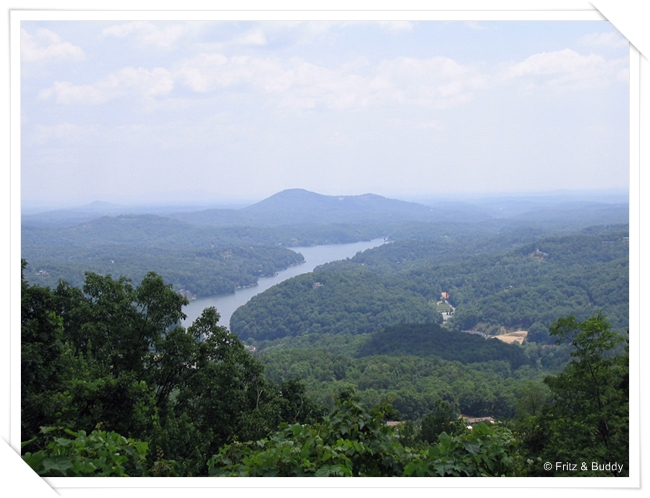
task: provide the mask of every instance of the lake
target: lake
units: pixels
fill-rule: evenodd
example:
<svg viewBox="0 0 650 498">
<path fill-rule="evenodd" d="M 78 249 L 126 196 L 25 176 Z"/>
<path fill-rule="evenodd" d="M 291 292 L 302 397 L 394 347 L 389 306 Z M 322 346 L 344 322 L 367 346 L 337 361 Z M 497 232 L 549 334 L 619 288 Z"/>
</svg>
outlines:
<svg viewBox="0 0 650 498">
<path fill-rule="evenodd" d="M 385 242 L 382 237 L 374 240 L 344 244 L 323 245 L 308 247 L 294 247 L 290 249 L 303 255 L 306 262 L 279 272 L 276 276 L 259 278 L 258 286 L 236 290 L 234 294 L 219 295 L 202 298 L 191 301 L 184 309 L 187 319 L 182 323 L 185 327 L 189 326 L 202 312 L 206 307 L 215 306 L 221 317 L 218 324 L 229 326 L 230 318 L 236 309 L 245 304 L 254 296 L 287 279 L 312 271 L 318 266 L 329 262 L 346 259 L 354 256 L 357 252 L 361 252 L 381 245 Z"/>
</svg>

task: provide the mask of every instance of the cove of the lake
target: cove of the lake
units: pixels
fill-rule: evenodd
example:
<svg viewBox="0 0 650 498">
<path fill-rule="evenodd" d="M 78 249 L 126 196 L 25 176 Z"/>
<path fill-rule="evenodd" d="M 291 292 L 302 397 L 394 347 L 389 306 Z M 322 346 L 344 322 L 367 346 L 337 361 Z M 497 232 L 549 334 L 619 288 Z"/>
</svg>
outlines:
<svg viewBox="0 0 650 498">
<path fill-rule="evenodd" d="M 260 278 L 257 286 L 237 290 L 232 294 L 212 296 L 193 300 L 183 309 L 187 317 L 182 325 L 189 326 L 202 313 L 203 309 L 211 306 L 215 307 L 221 316 L 218 324 L 229 326 L 230 318 L 236 309 L 245 304 L 254 296 L 287 279 L 312 271 L 318 266 L 330 262 L 349 258 L 358 253 L 381 245 L 385 242 L 383 238 L 373 240 L 343 244 L 323 245 L 308 247 L 294 247 L 290 249 L 303 255 L 306 262 L 279 272 L 276 276 Z"/>
</svg>

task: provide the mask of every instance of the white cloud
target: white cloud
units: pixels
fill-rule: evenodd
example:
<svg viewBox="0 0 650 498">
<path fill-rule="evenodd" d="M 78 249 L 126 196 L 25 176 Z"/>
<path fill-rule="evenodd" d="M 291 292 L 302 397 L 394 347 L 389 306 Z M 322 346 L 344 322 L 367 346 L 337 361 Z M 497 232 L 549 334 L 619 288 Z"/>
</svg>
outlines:
<svg viewBox="0 0 650 498">
<path fill-rule="evenodd" d="M 306 62 L 298 57 L 285 62 L 274 58 L 234 57 L 229 58 L 221 54 L 202 54 L 187 61 L 174 73 L 174 77 L 196 92 L 205 92 L 241 85 L 266 93 L 282 94 L 284 103 L 299 108 L 324 107 L 338 109 L 395 103 L 403 103 L 441 107 L 459 104 L 471 100 L 473 91 L 486 85 L 488 79 L 473 69 L 458 64 L 450 59 L 440 57 L 424 60 L 409 58 L 400 58 L 383 62 L 374 68 L 363 67 L 369 76 L 355 73 L 356 63 L 332 69 Z"/>
<path fill-rule="evenodd" d="M 464 104 L 472 100 L 476 92 L 497 81 L 521 80 L 527 92 L 544 85 L 558 88 L 583 88 L 604 85 L 629 78 L 626 59 L 606 60 L 601 56 L 593 54 L 583 56 L 572 50 L 535 54 L 521 62 L 506 65 L 496 77 L 489 77 L 475 66 L 460 64 L 444 56 L 425 59 L 402 57 L 385 60 L 374 66 L 365 61 L 358 61 L 331 68 L 311 63 L 297 57 L 285 60 L 276 57 L 228 56 L 217 52 L 203 53 L 183 61 L 174 69 L 158 68 L 151 69 L 127 67 L 90 85 L 75 85 L 69 82 L 58 82 L 38 94 L 41 99 L 53 98 L 60 104 L 78 103 L 99 104 L 130 94 L 135 94 L 155 103 L 166 101 L 176 86 L 185 86 L 193 92 L 204 93 L 233 90 L 274 97 L 275 104 L 294 109 L 318 108 L 343 109 L 399 104 L 446 108 Z M 242 36 L 252 43 L 262 43 L 264 36 L 261 31 L 251 31 Z M 124 32 L 142 29 L 130 23 L 119 27 Z"/>
<path fill-rule="evenodd" d="M 396 33 L 412 31 L 415 23 L 408 21 L 266 21 L 257 24 L 255 28 L 217 44 L 213 44 L 212 48 L 219 50 L 229 46 L 246 44 L 251 45 L 267 45 L 276 41 L 285 46 L 289 45 L 304 46 L 313 44 L 326 45 L 336 40 L 344 31 L 362 26 L 372 26 L 386 32 Z M 202 46 L 206 50 L 210 47 L 206 44 Z"/>
<path fill-rule="evenodd" d="M 582 46 L 591 47 L 623 48 L 629 46 L 628 40 L 619 33 L 612 31 L 613 32 L 599 33 L 593 33 L 585 35 L 578 40 L 578 45 Z"/>
<path fill-rule="evenodd" d="M 243 85 L 252 90 L 268 94 L 285 94 L 286 102 L 293 106 L 310 108 L 320 105 L 332 108 L 339 108 L 351 106 L 357 92 L 353 88 L 360 83 L 360 78 L 353 75 L 347 75 L 308 63 L 296 58 L 286 62 L 273 58 L 257 58 L 244 56 L 226 57 L 221 54 L 202 54 L 187 61 L 174 73 L 175 77 L 195 91 L 204 93 L 215 90 Z"/>
<path fill-rule="evenodd" d="M 411 31 L 413 27 L 413 23 L 409 21 L 378 21 L 381 28 L 388 31 Z"/>
<path fill-rule="evenodd" d="M 42 28 L 38 29 L 35 36 L 31 34 L 24 29 L 21 29 L 21 60 L 26 62 L 47 61 L 55 59 L 67 59 L 80 60 L 84 58 L 84 52 L 80 47 L 76 46 L 69 42 L 63 42 L 59 35 L 49 30 Z"/>
<path fill-rule="evenodd" d="M 68 82 L 55 82 L 53 87 L 41 90 L 38 95 L 39 100 L 47 100 L 54 96 L 57 103 L 67 104 L 73 102 L 93 103 L 92 104 L 102 103 L 111 98 L 106 93 L 102 94 L 100 90 L 91 85 L 74 85 Z"/>
<path fill-rule="evenodd" d="M 257 29 L 242 34 L 241 36 L 235 38 L 232 42 L 232 44 L 241 45 L 266 45 L 267 41 L 264 33 L 261 29 Z"/>
<path fill-rule="evenodd" d="M 471 100 L 475 91 L 486 86 L 489 79 L 474 68 L 461 65 L 448 58 L 436 57 L 430 59 L 400 58 L 384 61 L 372 68 L 367 61 L 345 64 L 335 69 L 310 63 L 296 57 L 286 60 L 270 57 L 264 58 L 245 56 L 228 57 L 219 53 L 204 53 L 184 61 L 175 70 L 160 68 L 150 69 L 127 67 L 90 85 L 75 85 L 69 82 L 56 82 L 52 87 L 42 90 L 38 97 L 42 99 L 54 98 L 57 103 L 64 104 L 76 103 L 100 104 L 130 93 L 138 94 L 150 100 L 168 96 L 176 85 L 183 85 L 194 92 L 203 93 L 233 89 L 277 97 L 280 105 L 291 108 L 319 108 L 339 109 L 397 104 L 422 105 L 440 108 L 462 104 Z"/>
<path fill-rule="evenodd" d="M 68 82 L 55 82 L 54 86 L 39 92 L 39 99 L 47 100 L 53 96 L 57 103 L 68 104 L 76 102 L 86 104 L 100 104 L 127 94 L 129 90 L 133 90 L 147 98 L 151 98 L 168 94 L 173 89 L 174 83 L 169 71 L 163 68 L 156 68 L 150 71 L 143 68 L 126 67 L 118 72 L 110 75 L 106 78 L 91 85 L 74 85 Z"/>
<path fill-rule="evenodd" d="M 528 91 L 543 87 L 578 89 L 605 85 L 629 80 L 627 58 L 608 60 L 597 54 L 583 55 L 569 49 L 559 51 L 538 53 L 520 62 L 502 66 L 498 72 L 490 76 L 478 66 L 460 64 L 447 57 L 418 58 L 402 57 L 385 60 L 375 65 L 358 60 L 334 67 L 311 63 L 301 58 L 281 59 L 277 57 L 229 56 L 215 52 L 208 52 L 183 60 L 174 68 L 157 68 L 151 69 L 127 67 L 87 86 L 60 81 L 39 93 L 40 99 L 52 99 L 61 104 L 77 103 L 98 104 L 130 94 L 138 95 L 157 105 L 176 99 L 172 92 L 174 88 L 184 86 L 192 92 L 183 96 L 183 106 L 188 105 L 193 92 L 202 93 L 234 91 L 269 97 L 268 103 L 290 109 L 324 108 L 337 110 L 398 104 L 444 108 L 462 105 L 474 99 L 477 92 L 501 81 L 515 81 Z M 264 33 L 253 30 L 241 37 L 253 43 L 264 41 Z M 130 25 L 121 25 L 124 32 L 141 28 Z"/>
<path fill-rule="evenodd" d="M 285 92 L 284 100 L 287 104 L 297 107 L 307 108 L 324 107 L 338 110 L 369 105 L 372 101 L 374 92 L 367 79 L 358 75 L 322 67 L 302 61 L 295 61 L 292 69 L 293 83 L 290 91 Z"/>
<path fill-rule="evenodd" d="M 627 59 L 606 60 L 600 55 L 592 54 L 584 56 L 570 49 L 565 49 L 557 52 L 547 52 L 536 54 L 517 64 L 512 64 L 505 68 L 502 77 L 507 80 L 517 78 L 532 77 L 538 80 L 537 85 L 544 84 L 557 87 L 583 88 L 606 85 L 616 80 L 620 72 L 627 68 Z"/>
<path fill-rule="evenodd" d="M 390 86 L 394 91 L 400 94 L 398 101 L 415 103 L 421 105 L 430 105 L 436 107 L 447 107 L 463 103 L 472 99 L 474 91 L 487 86 L 488 78 L 473 68 L 461 65 L 446 57 L 434 57 L 429 59 L 399 58 L 389 61 L 385 61 L 380 64 L 376 79 L 386 82 L 386 87 Z"/>
<path fill-rule="evenodd" d="M 195 25 L 187 23 L 179 24 L 178 23 L 172 24 L 165 23 L 162 27 L 147 21 L 135 21 L 111 26 L 103 30 L 104 36 L 113 36 L 119 38 L 124 38 L 132 36 L 142 43 L 147 44 L 151 44 L 161 48 L 171 47 L 184 35 L 193 29 Z"/>
<path fill-rule="evenodd" d="M 236 85 L 244 84 L 262 89 L 268 92 L 283 91 L 293 84 L 292 71 L 283 67 L 281 62 L 271 58 L 263 59 L 244 56 L 236 56 L 228 58 L 221 54 L 214 53 L 212 54 L 201 54 L 184 62 L 174 73 L 174 77 L 180 80 L 193 90 L 199 92 L 207 92 L 214 89 L 230 87 Z"/>
<path fill-rule="evenodd" d="M 141 67 L 139 68 L 128 67 L 119 71 L 114 79 L 115 86 L 122 86 L 134 88 L 146 96 L 153 96 L 166 95 L 172 91 L 174 84 L 171 73 L 167 70 L 163 68 L 155 68 L 149 71 Z"/>
<path fill-rule="evenodd" d="M 476 30 L 483 30 L 487 29 L 487 28 L 476 21 L 465 21 L 464 24 L 471 29 Z"/>
</svg>

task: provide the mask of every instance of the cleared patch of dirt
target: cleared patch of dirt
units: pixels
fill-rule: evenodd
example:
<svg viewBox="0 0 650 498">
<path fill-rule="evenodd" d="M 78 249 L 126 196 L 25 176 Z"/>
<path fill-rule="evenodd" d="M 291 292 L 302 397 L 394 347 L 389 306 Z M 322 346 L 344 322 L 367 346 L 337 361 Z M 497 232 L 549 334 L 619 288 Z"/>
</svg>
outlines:
<svg viewBox="0 0 650 498">
<path fill-rule="evenodd" d="M 514 332 L 508 333 L 494 336 L 494 338 L 501 340 L 503 342 L 510 344 L 514 343 L 523 344 L 528 334 L 528 331 L 516 331 Z"/>
</svg>

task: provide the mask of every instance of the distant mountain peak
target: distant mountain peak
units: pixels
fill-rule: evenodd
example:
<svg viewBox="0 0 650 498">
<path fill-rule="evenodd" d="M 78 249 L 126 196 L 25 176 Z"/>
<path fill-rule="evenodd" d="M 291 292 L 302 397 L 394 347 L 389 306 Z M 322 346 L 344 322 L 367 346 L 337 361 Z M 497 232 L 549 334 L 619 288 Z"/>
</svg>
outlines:
<svg viewBox="0 0 650 498">
<path fill-rule="evenodd" d="M 415 222 L 438 222 L 459 219 L 464 221 L 490 218 L 484 214 L 472 212 L 468 214 L 461 210 L 453 209 L 440 209 L 422 204 L 389 198 L 371 193 L 356 195 L 325 195 L 300 188 L 291 188 L 276 193 L 254 204 L 236 211 L 214 210 L 175 215 L 176 219 L 204 224 L 212 224 L 224 226 L 254 226 L 376 224 Z"/>
</svg>

